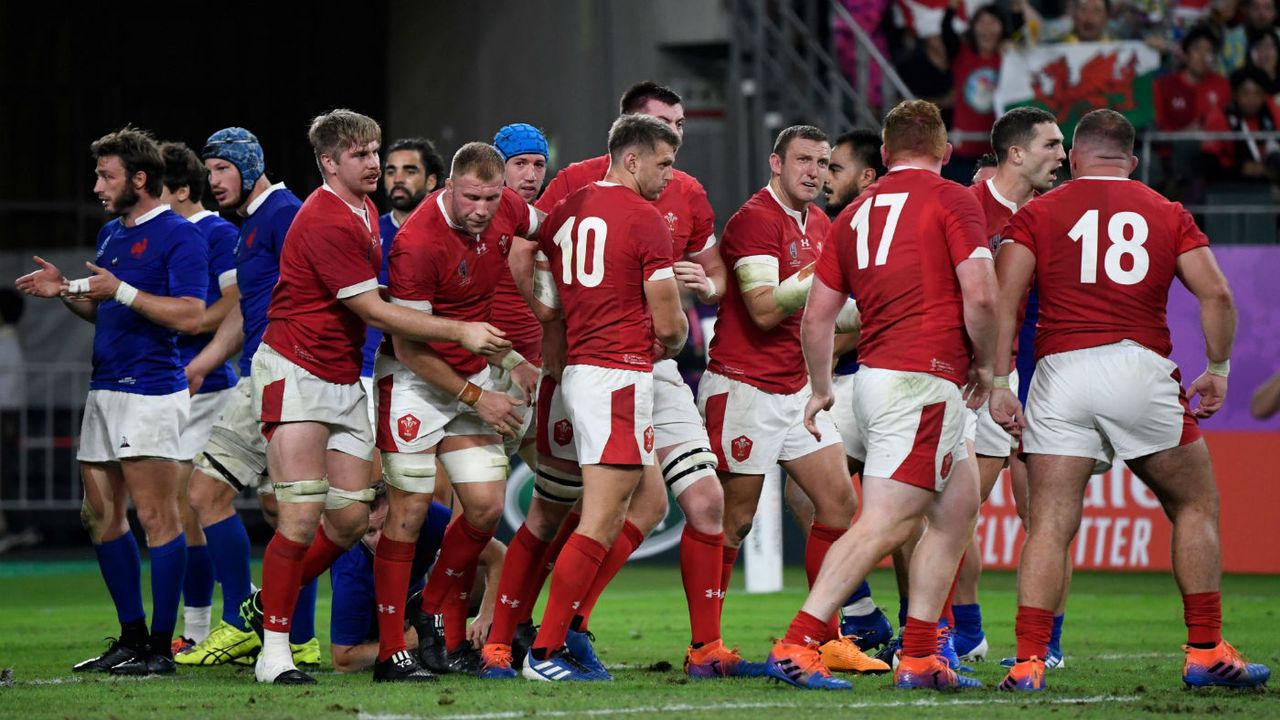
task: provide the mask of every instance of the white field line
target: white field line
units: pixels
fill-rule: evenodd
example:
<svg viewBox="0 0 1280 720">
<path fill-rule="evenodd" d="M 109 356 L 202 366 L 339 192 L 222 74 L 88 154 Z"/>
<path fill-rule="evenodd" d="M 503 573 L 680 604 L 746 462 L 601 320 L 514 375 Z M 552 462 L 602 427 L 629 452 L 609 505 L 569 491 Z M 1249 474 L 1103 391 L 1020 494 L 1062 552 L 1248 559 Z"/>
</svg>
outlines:
<svg viewBox="0 0 1280 720">
<path fill-rule="evenodd" d="M 677 704 L 635 707 L 620 707 L 563 711 L 531 710 L 433 716 L 433 720 L 509 720 L 531 716 L 541 718 L 558 717 L 601 716 L 735 711 L 740 710 L 801 709 L 814 706 L 788 703 L 721 703 L 704 705 Z M 969 705 L 1011 704 L 1066 705 L 1110 703 L 1125 703 L 1140 700 L 1139 696 L 1102 695 L 1052 699 L 1041 701 L 1021 695 L 1016 697 L 992 697 L 988 696 L 953 700 L 922 699 L 881 702 L 860 702 L 828 705 L 830 709 L 855 709 L 912 707 L 924 708 Z M 361 711 L 357 720 L 422 720 L 429 716 L 372 713 Z"/>
</svg>

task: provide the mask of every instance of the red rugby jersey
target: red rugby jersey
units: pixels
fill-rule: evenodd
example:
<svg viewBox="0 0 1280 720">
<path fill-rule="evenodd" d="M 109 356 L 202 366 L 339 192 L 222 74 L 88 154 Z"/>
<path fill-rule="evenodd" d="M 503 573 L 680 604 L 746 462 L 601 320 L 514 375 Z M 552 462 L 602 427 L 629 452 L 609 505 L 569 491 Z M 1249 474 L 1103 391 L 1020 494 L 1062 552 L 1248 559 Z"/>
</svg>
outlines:
<svg viewBox="0 0 1280 720">
<path fill-rule="evenodd" d="M 929 373 L 963 385 L 973 352 L 964 322 L 963 299 L 955 267 L 973 257 L 991 258 L 980 204 L 968 189 L 924 169 L 900 166 L 893 169 L 839 214 L 816 273 L 827 286 L 857 298 L 862 324 L 858 358 L 863 365 L 877 368 Z"/>
<path fill-rule="evenodd" d="M 1167 358 L 1172 348 L 1166 316 L 1168 294 L 1175 275 L 1177 256 L 1209 243 L 1187 210 L 1137 181 L 1111 177 L 1083 177 L 1071 181 L 1027 204 L 1013 217 L 1001 237 L 1029 248 L 1036 256 L 1036 282 L 1040 304 L 1035 343 L 1036 357 L 1128 340 L 1135 341 Z"/>
</svg>

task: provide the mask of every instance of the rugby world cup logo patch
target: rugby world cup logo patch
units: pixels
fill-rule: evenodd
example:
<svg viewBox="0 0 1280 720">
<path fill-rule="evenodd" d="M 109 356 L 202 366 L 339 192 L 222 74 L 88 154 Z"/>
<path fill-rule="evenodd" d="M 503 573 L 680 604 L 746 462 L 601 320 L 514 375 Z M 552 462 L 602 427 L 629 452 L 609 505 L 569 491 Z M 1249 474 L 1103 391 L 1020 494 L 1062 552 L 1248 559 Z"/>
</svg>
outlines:
<svg viewBox="0 0 1280 720">
<path fill-rule="evenodd" d="M 953 454 L 949 452 L 943 457 L 940 468 L 940 476 L 944 479 L 948 478 L 953 467 Z"/>
<path fill-rule="evenodd" d="M 410 413 L 400 417 L 397 422 L 398 430 L 398 435 L 406 442 L 414 440 L 417 436 L 420 428 L 420 420 Z"/>
<path fill-rule="evenodd" d="M 655 435 L 653 426 L 651 425 L 646 427 L 643 433 L 643 441 L 644 451 L 647 453 L 652 452 L 655 441 Z"/>
<path fill-rule="evenodd" d="M 731 442 L 731 455 L 737 462 L 743 462 L 749 458 L 753 447 L 753 441 L 745 435 L 733 439 Z"/>
</svg>

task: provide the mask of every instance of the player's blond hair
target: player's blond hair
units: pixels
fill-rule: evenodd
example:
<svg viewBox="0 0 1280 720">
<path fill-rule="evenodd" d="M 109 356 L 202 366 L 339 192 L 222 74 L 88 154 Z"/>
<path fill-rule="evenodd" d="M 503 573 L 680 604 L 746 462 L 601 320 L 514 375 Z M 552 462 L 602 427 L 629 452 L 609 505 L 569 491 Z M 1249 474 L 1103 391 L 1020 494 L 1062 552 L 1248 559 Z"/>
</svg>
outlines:
<svg viewBox="0 0 1280 720">
<path fill-rule="evenodd" d="M 909 100 L 898 103 L 885 117 L 883 135 L 885 152 L 890 160 L 899 155 L 922 155 L 942 159 L 946 153 L 947 133 L 939 108 L 931 102 L 924 100 Z"/>
<path fill-rule="evenodd" d="M 314 118 L 309 127 L 308 138 L 314 150 L 317 162 L 323 175 L 324 170 L 320 162 L 321 156 L 327 156 L 336 162 L 343 151 L 373 142 L 380 142 L 382 136 L 380 127 L 376 121 L 369 117 L 347 109 L 335 109 Z"/>
<path fill-rule="evenodd" d="M 465 176 L 471 176 L 483 182 L 503 179 L 505 171 L 505 164 L 499 151 L 491 144 L 476 141 L 464 144 L 455 154 L 452 160 L 450 171 L 450 176 L 454 178 Z"/>
</svg>

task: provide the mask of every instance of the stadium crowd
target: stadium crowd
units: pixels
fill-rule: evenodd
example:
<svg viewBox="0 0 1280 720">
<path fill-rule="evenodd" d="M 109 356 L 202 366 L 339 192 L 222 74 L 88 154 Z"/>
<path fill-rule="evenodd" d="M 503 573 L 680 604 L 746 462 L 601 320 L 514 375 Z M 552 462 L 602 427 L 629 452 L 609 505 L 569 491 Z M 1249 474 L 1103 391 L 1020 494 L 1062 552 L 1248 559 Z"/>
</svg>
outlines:
<svg viewBox="0 0 1280 720">
<path fill-rule="evenodd" d="M 549 144 L 540 129 L 518 122 L 460 148 L 447 165 L 429 141 L 410 137 L 385 144 L 375 120 L 347 109 L 316 116 L 307 134 L 324 184 L 304 199 L 268 177 L 258 138 L 240 126 L 214 131 L 199 152 L 128 126 L 94 142 L 96 194 L 108 216 L 85 276 L 42 260 L 16 286 L 95 323 L 94 369 L 80 437 L 85 522 L 121 627 L 118 639 L 74 670 L 134 676 L 230 663 L 252 663 L 259 683 L 309 684 L 322 655 L 315 633 L 316 580 L 330 571 L 332 666 L 385 682 L 427 682 L 446 672 L 492 680 L 609 681 L 589 627 L 597 599 L 675 499 L 686 519 L 678 553 L 691 633 L 683 665 L 690 678 L 771 677 L 805 689 L 849 689 L 840 673 L 892 673 L 897 688 L 978 688 L 961 662 L 986 656 L 973 533 L 979 506 L 1008 465 L 1029 537 L 1021 559 L 1016 651 L 1001 690 L 1037 691 L 1063 659 L 1060 642 L 1070 571 L 1067 555 L 1089 476 L 1120 458 L 1153 490 L 1173 523 L 1174 569 L 1186 612 L 1185 684 L 1258 687 L 1270 674 L 1223 641 L 1216 489 L 1197 419 L 1212 416 L 1224 400 L 1236 321 L 1229 288 L 1189 213 L 1135 180 L 1134 127 L 1118 112 L 1096 109 L 1077 123 L 1069 158 L 1053 115 L 1027 107 L 984 121 L 995 160 L 958 184 L 940 176 L 955 156 L 938 104 L 904 101 L 887 113 L 882 134 L 862 129 L 833 138 L 810 124 L 781 130 L 767 159 L 771 179 L 728 220 L 720 237 L 703 186 L 676 167 L 685 118 L 679 94 L 650 81 L 625 91 L 603 155 L 563 167 L 545 188 Z M 788 475 L 787 503 L 805 530 L 809 596 L 765 661 L 745 660 L 721 635 L 721 614 L 739 549 L 751 526 L 766 472 L 779 465 Z M 1175 276 L 1200 300 L 1208 367 L 1183 391 L 1163 312 Z M 508 547 L 495 540 L 512 455 L 535 470 L 533 505 Z M 715 336 L 695 395 L 675 364 L 690 335 L 690 301 L 716 306 Z M 275 533 L 264 554 L 260 589 L 251 582 L 249 536 L 231 500 L 253 489 Z M 898 633 L 873 600 L 866 574 L 889 554 L 898 568 Z M 151 557 L 151 623 L 143 606 L 139 547 L 125 512 L 132 501 Z M 390 208 L 380 216 L 371 197 L 382 185 Z M 531 613 L 545 585 L 548 597 L 538 626 Z M 221 615 L 212 617 L 215 586 L 221 585 Z"/>
</svg>

